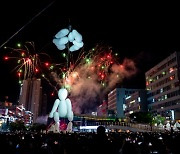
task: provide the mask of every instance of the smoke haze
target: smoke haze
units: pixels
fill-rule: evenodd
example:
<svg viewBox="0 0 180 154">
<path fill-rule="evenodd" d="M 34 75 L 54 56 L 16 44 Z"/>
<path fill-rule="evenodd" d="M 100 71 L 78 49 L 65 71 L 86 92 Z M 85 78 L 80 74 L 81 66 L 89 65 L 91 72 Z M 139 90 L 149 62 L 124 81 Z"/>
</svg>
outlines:
<svg viewBox="0 0 180 154">
<path fill-rule="evenodd" d="M 71 100 L 73 108 L 73 112 L 78 114 L 90 112 L 95 109 L 98 105 L 102 103 L 103 102 L 98 102 L 103 100 L 108 91 L 113 90 L 113 89 L 116 84 L 121 84 L 125 78 L 129 78 L 136 74 L 137 70 L 135 63 L 133 60 L 127 58 L 126 57 L 120 65 L 118 62 L 115 63 L 114 57 L 111 52 L 106 51 L 102 54 L 98 55 L 96 54 L 91 56 L 89 59 L 86 57 L 75 67 L 73 71 L 69 72 L 68 78 L 65 79 L 66 84 L 70 86 L 70 88 L 69 93 L 70 93 L 69 97 Z M 54 71 L 52 74 L 55 81 L 62 86 L 62 79 L 59 79 L 57 74 Z"/>
</svg>

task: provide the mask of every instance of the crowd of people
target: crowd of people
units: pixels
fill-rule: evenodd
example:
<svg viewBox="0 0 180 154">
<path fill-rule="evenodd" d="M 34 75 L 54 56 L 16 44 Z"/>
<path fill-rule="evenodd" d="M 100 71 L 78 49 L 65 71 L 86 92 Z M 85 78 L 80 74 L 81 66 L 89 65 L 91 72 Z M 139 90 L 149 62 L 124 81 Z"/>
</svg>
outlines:
<svg viewBox="0 0 180 154">
<path fill-rule="evenodd" d="M 180 152 L 178 148 L 180 141 L 180 132 L 162 132 L 164 133 L 156 132 L 105 132 L 105 128 L 102 126 L 97 127 L 97 132 L 84 132 L 62 133 L 46 133 L 28 132 L 0 133 L 0 144 L 1 148 L 0 149 L 6 153 L 11 154 L 72 154 L 132 154 L 130 153 L 137 154 L 149 154 L 153 153 L 164 154 L 176 154 Z"/>
</svg>

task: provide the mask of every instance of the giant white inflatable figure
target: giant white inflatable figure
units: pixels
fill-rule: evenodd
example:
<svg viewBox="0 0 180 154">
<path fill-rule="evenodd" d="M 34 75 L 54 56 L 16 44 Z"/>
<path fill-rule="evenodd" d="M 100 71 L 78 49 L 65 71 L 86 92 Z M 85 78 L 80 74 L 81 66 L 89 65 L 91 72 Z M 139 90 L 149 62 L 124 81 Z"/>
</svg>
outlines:
<svg viewBox="0 0 180 154">
<path fill-rule="evenodd" d="M 63 88 L 58 91 L 58 95 L 59 99 L 56 99 L 53 106 L 51 111 L 49 115 L 50 118 L 53 118 L 54 116 L 55 124 L 55 132 L 59 132 L 59 124 L 60 120 L 59 119 L 60 117 L 64 118 L 68 118 L 69 122 L 67 127 L 67 131 L 70 132 L 72 131 L 72 126 L 73 114 L 71 102 L 69 98 L 67 98 L 68 92 L 66 89 Z"/>
</svg>

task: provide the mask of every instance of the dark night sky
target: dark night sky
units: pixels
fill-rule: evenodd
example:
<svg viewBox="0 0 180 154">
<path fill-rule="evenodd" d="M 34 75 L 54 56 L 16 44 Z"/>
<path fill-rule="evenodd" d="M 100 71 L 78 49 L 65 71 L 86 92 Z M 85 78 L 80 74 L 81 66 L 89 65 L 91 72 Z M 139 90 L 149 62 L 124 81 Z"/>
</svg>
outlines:
<svg viewBox="0 0 180 154">
<path fill-rule="evenodd" d="M 50 51 L 55 50 L 58 52 L 52 41 L 55 34 L 61 29 L 67 27 L 69 23 L 82 34 L 85 46 L 83 47 L 87 50 L 95 46 L 96 44 L 101 43 L 111 46 L 114 51 L 119 52 L 122 58 L 126 57 L 134 59 L 137 64 L 138 69 L 140 70 L 136 77 L 124 83 L 125 86 L 131 88 L 144 88 L 144 72 L 151 68 L 161 60 L 166 57 L 172 52 L 180 50 L 180 25 L 177 17 L 177 13 L 175 7 L 172 12 L 169 8 L 155 5 L 144 5 L 142 4 L 138 6 L 126 4 L 102 4 L 98 5 L 94 4 L 82 4 L 78 7 L 68 1 L 69 4 L 65 4 L 55 1 L 51 6 L 38 16 L 30 23 L 9 41 L 7 42 L 6 46 L 13 47 L 17 42 L 34 41 L 37 49 L 43 49 L 53 55 Z M 0 18 L 1 22 L 0 35 L 0 44 L 2 44 L 24 25 L 27 23 L 45 7 L 53 1 L 49 0 L 37 0 L 35 1 L 31 0 L 11 2 L 11 0 L 3 0 L 0 5 Z M 5 63 L 2 59 L 6 52 L 2 47 L 0 50 L 0 68 L 1 72 L 0 79 L 0 101 L 3 101 L 4 96 L 8 95 L 10 100 L 15 101 L 19 93 L 18 78 L 12 71 L 14 64 Z"/>
</svg>

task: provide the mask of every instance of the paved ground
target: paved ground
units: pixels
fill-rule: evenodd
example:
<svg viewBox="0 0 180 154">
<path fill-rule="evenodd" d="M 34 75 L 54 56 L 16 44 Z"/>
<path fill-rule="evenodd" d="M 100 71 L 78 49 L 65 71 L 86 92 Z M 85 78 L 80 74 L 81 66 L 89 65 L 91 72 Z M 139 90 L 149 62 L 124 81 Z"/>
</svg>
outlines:
<svg viewBox="0 0 180 154">
<path fill-rule="evenodd" d="M 134 132 L 151 132 L 148 130 L 146 130 L 135 128 L 130 127 L 126 126 L 120 126 L 115 125 L 111 126 L 107 126 L 107 128 L 112 129 L 119 129 L 117 130 L 121 129 L 123 131 L 127 131 L 128 130 Z"/>
</svg>

